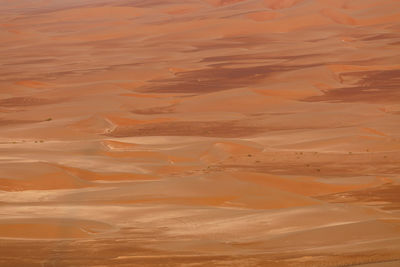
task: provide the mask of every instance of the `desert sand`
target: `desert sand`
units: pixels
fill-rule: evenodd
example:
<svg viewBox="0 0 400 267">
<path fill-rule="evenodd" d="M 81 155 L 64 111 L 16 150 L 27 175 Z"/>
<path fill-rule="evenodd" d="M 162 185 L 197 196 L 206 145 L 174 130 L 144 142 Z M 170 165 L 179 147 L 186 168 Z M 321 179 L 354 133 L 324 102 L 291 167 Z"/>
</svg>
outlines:
<svg viewBox="0 0 400 267">
<path fill-rule="evenodd" d="M 400 2 L 396 0 L 141 0 L 59 0 L 27 1 L 0 0 L 0 266 L 340 266 L 389 267 L 400 266 Z"/>
</svg>

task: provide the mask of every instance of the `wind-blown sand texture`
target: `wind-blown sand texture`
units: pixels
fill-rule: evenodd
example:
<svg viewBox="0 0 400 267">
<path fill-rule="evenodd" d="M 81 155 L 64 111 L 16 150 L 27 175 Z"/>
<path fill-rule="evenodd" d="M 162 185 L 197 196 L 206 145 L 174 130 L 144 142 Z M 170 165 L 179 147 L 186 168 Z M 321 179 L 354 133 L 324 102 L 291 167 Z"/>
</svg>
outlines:
<svg viewBox="0 0 400 267">
<path fill-rule="evenodd" d="M 400 1 L 392 0 L 112 0 L 0 0 L 0 266 L 368 266 L 400 266 Z"/>
</svg>

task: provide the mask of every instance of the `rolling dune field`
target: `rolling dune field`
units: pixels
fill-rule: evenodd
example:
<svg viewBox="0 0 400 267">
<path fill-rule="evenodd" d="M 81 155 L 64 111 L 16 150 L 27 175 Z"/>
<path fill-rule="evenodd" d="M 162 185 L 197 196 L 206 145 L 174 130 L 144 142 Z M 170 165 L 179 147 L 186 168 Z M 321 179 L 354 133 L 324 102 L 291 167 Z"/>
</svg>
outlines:
<svg viewBox="0 0 400 267">
<path fill-rule="evenodd" d="M 400 0 L 36 0 L 0 0 L 0 266 L 210 266 L 335 267 L 344 266 L 389 267 L 400 266 Z"/>
</svg>

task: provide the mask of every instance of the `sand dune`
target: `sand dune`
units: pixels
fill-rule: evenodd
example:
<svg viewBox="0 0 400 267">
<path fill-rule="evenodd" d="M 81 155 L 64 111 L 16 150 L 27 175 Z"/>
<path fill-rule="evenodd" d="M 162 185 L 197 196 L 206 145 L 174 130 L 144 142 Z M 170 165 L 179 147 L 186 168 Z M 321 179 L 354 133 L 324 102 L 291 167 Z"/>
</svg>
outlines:
<svg viewBox="0 0 400 267">
<path fill-rule="evenodd" d="M 152 0 L 122 1 L 100 0 L 38 1 L 0 1 L 0 266 L 298 266 L 399 266 L 400 257 L 400 187 L 400 95 L 399 91 L 400 55 L 400 3 L 396 0 Z"/>
</svg>

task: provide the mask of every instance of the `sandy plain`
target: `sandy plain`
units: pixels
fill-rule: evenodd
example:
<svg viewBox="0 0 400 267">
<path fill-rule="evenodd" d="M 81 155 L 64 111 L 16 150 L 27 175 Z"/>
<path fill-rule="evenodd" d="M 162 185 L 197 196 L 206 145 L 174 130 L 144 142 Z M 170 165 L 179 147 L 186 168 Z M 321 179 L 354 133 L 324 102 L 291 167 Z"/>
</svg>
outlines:
<svg viewBox="0 0 400 267">
<path fill-rule="evenodd" d="M 129 0 L 82 0 L 56 1 L 0 0 L 0 266 L 400 266 L 400 2 L 395 0 L 190 0 L 183 1 Z"/>
</svg>

